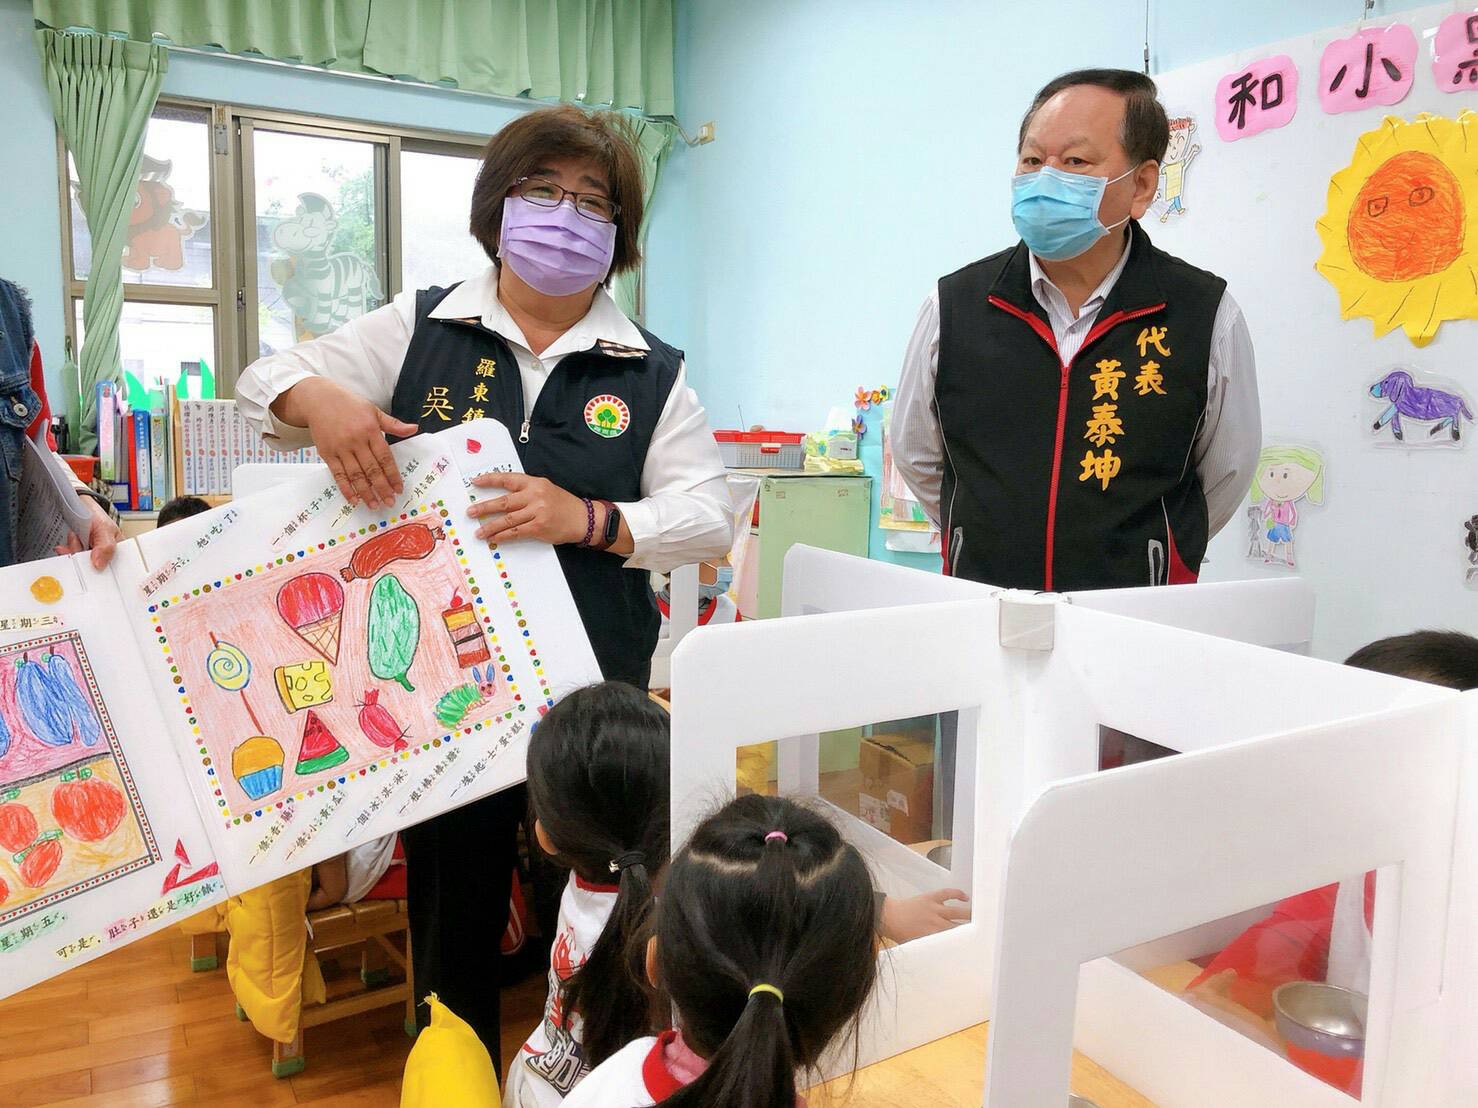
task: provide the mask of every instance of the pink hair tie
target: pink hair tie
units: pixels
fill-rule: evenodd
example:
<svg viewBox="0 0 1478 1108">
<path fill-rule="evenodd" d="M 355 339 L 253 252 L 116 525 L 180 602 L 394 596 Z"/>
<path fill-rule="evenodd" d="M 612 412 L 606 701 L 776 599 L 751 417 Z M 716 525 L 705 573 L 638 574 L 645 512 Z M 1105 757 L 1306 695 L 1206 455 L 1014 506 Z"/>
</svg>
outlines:
<svg viewBox="0 0 1478 1108">
<path fill-rule="evenodd" d="M 784 831 L 776 830 L 767 834 L 764 841 L 767 844 L 773 840 L 778 840 L 782 843 L 788 843 L 788 836 Z"/>
</svg>

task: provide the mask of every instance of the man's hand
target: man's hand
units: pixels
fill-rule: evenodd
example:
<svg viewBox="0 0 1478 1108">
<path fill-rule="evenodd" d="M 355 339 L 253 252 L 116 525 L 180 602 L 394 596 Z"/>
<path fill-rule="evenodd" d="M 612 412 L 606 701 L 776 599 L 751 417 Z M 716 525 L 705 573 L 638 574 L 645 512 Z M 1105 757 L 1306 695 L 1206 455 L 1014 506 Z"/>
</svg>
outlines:
<svg viewBox="0 0 1478 1108">
<path fill-rule="evenodd" d="M 881 914 L 880 929 L 884 937 L 896 943 L 902 943 L 950 929 L 970 919 L 969 898 L 962 889 L 943 889 L 904 899 L 885 897 Z"/>
<path fill-rule="evenodd" d="M 87 506 L 91 517 L 88 537 L 85 544 L 74 534 L 69 534 L 66 543 L 54 549 L 61 555 L 74 554 L 86 549 L 91 551 L 91 562 L 95 570 L 101 571 L 109 564 L 118 543 L 122 538 L 122 531 L 113 521 L 92 496 L 80 495 Z"/>
<path fill-rule="evenodd" d="M 478 528 L 476 536 L 489 542 L 534 539 L 555 545 L 581 542 L 585 538 L 588 527 L 587 511 L 582 500 L 545 479 L 518 473 L 490 472 L 473 477 L 472 484 L 477 487 L 503 489 L 507 494 L 481 501 L 471 506 L 468 514 L 475 518 L 496 517 Z M 597 512 L 597 528 L 603 517 L 603 512 Z"/>
</svg>

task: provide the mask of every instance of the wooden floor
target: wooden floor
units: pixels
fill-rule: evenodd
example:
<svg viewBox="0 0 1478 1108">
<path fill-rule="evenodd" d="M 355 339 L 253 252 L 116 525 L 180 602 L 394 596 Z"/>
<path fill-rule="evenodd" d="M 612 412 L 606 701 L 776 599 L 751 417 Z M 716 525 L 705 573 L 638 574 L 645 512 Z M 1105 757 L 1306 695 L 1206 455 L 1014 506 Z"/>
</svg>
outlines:
<svg viewBox="0 0 1478 1108">
<path fill-rule="evenodd" d="M 0 1105 L 11 1108 L 57 1105 L 126 1108 L 182 1104 L 264 1107 L 311 1104 L 320 1108 L 395 1108 L 399 1103 L 401 1073 L 411 1042 L 402 1029 L 403 1008 L 394 1005 L 306 1032 L 307 1069 L 281 1081 L 270 1074 L 271 1045 L 247 1023 L 238 1022 L 223 968 L 194 974 L 189 967 L 189 940 L 172 928 L 0 1002 Z M 545 983 L 537 972 L 505 991 L 503 1055 L 510 1058 L 541 1015 Z M 324 967 L 333 991 L 334 966 Z"/>
</svg>

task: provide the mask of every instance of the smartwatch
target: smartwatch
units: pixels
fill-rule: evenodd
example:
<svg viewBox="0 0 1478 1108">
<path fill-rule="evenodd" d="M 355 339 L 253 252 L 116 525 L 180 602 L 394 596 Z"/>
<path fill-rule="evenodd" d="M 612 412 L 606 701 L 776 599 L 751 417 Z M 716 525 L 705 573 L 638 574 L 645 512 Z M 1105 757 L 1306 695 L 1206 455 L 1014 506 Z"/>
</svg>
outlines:
<svg viewBox="0 0 1478 1108">
<path fill-rule="evenodd" d="M 612 502 L 605 499 L 598 502 L 605 507 L 607 512 L 602 533 L 597 548 L 604 551 L 610 549 L 615 543 L 619 536 L 621 520 L 621 514 L 619 508 Z"/>
</svg>

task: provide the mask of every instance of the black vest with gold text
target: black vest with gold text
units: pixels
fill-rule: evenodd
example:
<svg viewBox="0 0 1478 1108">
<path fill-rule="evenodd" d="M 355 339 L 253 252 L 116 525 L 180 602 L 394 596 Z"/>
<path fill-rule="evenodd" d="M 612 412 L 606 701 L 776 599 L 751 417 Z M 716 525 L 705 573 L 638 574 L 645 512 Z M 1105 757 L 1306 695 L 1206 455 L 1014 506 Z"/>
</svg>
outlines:
<svg viewBox="0 0 1478 1108">
<path fill-rule="evenodd" d="M 935 405 L 946 449 L 940 510 L 945 528 L 946 573 L 1005 587 L 1060 591 L 1195 581 L 1208 539 L 1206 504 L 1192 455 L 1205 415 L 1213 327 L 1226 282 L 1153 247 L 1144 231 L 1133 223 L 1127 262 L 1078 353 L 1062 363 L 1048 318 L 1032 294 L 1029 255 L 1024 243 L 965 267 L 939 281 L 940 326 Z"/>
<path fill-rule="evenodd" d="M 416 324 L 393 395 L 391 415 L 418 425 L 421 433 L 443 430 L 462 419 L 495 418 L 508 428 L 526 473 L 546 479 L 575 496 L 629 503 L 642 499 L 641 477 L 650 443 L 681 366 L 683 354 L 642 330 L 649 352 L 602 341 L 593 348 L 564 356 L 543 386 L 529 416 L 526 436 L 520 434 L 525 416 L 524 392 L 516 358 L 506 342 L 475 319 L 433 319 L 428 314 L 454 287 L 423 290 L 417 294 Z M 661 620 L 645 570 L 624 568 L 622 556 L 563 544 L 555 550 L 604 677 L 646 687 Z"/>
</svg>

